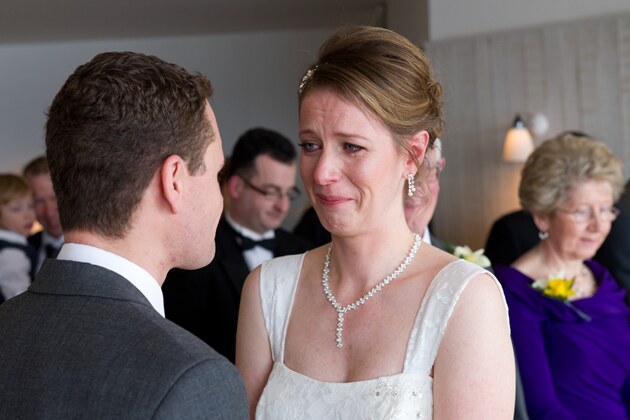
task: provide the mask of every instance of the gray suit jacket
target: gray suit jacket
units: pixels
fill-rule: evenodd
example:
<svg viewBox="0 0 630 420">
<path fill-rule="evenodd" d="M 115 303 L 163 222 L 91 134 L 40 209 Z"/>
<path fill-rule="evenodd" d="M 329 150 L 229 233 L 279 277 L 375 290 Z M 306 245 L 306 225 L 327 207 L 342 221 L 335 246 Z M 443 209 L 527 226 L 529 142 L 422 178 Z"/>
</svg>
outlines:
<svg viewBox="0 0 630 420">
<path fill-rule="evenodd" d="M 156 312 L 141 292 L 119 275 L 98 266 L 70 261 L 46 260 L 35 281 L 28 291 L 0 305 L 0 418 L 39 419 L 67 419 L 88 417 L 98 419 L 247 419 L 247 405 L 244 387 L 234 366 L 200 340 Z"/>
</svg>

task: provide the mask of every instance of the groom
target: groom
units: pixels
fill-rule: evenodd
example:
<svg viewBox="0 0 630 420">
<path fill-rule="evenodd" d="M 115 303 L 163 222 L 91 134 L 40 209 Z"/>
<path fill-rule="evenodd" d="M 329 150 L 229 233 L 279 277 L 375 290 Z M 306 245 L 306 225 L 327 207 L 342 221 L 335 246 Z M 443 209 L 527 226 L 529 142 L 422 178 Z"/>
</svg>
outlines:
<svg viewBox="0 0 630 420">
<path fill-rule="evenodd" d="M 215 254 L 213 237 L 223 207 L 217 177 L 224 160 L 215 117 L 208 101 L 212 86 L 203 76 L 191 74 L 177 66 L 140 53 L 101 53 L 73 73 L 52 102 L 46 126 L 47 155 L 66 241 L 57 258 L 45 261 L 30 290 L 0 306 L 0 418 L 109 418 L 158 419 L 247 418 L 245 390 L 235 367 L 200 340 L 164 318 L 163 300 L 160 287 L 171 267 L 197 268 L 208 264 Z"/>
</svg>

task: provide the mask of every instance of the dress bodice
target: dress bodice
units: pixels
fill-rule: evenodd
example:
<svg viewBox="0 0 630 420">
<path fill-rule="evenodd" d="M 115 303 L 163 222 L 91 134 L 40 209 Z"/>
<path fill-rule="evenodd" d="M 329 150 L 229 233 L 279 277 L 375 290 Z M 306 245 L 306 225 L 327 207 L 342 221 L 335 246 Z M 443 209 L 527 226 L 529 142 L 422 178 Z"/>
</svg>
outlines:
<svg viewBox="0 0 630 420">
<path fill-rule="evenodd" d="M 422 301 L 414 322 L 408 342 L 402 373 L 361 381 L 345 383 L 322 382 L 293 371 L 284 364 L 284 351 L 287 328 L 303 261 L 304 254 L 278 258 L 263 263 L 260 276 L 260 290 L 264 321 L 271 346 L 273 365 L 268 381 L 257 406 L 256 419 L 389 419 L 432 418 L 433 401 L 431 372 L 441 339 L 451 314 L 461 293 L 472 277 L 486 271 L 475 265 L 462 260 L 453 261 L 444 267 L 432 281 Z"/>
</svg>

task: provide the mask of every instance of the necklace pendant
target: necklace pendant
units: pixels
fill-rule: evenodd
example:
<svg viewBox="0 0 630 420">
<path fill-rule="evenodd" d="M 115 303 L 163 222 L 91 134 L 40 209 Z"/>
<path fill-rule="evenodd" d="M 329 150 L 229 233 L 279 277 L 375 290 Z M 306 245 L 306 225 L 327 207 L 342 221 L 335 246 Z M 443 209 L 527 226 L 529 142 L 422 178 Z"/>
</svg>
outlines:
<svg viewBox="0 0 630 420">
<path fill-rule="evenodd" d="M 342 335 L 343 331 L 344 317 L 344 313 L 342 312 L 338 312 L 338 318 L 336 334 L 336 347 L 338 348 L 342 348 L 343 344 Z"/>
<path fill-rule="evenodd" d="M 340 349 L 343 347 L 343 334 L 344 318 L 345 312 L 357 309 L 402 274 L 407 267 L 412 261 L 421 243 L 421 236 L 415 233 L 413 244 L 407 255 L 399 266 L 388 276 L 361 297 L 354 302 L 345 306 L 341 306 L 337 301 L 333 294 L 329 284 L 329 268 L 332 251 L 332 243 L 329 247 L 326 255 L 322 272 L 322 281 L 323 291 L 326 298 L 337 312 L 336 347 Z"/>
</svg>

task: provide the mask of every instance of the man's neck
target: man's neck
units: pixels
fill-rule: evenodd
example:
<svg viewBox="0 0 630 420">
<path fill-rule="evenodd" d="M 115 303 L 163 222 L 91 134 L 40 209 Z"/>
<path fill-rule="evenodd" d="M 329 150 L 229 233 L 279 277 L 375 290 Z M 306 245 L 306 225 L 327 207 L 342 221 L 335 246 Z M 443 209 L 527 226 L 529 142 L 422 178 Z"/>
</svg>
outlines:
<svg viewBox="0 0 630 420">
<path fill-rule="evenodd" d="M 115 238 L 105 237 L 96 233 L 84 230 L 74 230 L 65 233 L 65 242 L 87 245 L 104 250 L 124 258 L 132 262 L 147 271 L 158 283 L 161 286 L 165 279 L 168 272 L 172 267 L 167 266 L 163 263 L 164 259 L 157 252 L 150 255 L 147 253 L 146 244 L 132 239 L 129 235 L 124 238 Z"/>
<path fill-rule="evenodd" d="M 239 233 L 252 239 L 257 240 L 265 238 L 274 237 L 274 230 L 269 230 L 265 232 L 259 232 L 252 229 L 239 222 L 227 211 L 224 214 L 226 221 Z"/>
</svg>

